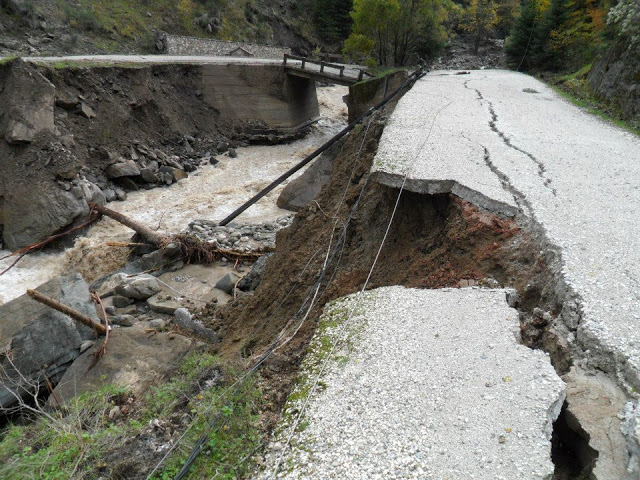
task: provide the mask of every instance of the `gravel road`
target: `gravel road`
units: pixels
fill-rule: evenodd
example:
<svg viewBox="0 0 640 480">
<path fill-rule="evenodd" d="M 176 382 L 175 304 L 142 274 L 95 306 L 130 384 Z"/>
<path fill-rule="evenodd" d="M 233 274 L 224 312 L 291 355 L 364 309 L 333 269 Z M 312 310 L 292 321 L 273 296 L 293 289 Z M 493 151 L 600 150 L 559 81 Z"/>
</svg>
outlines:
<svg viewBox="0 0 640 480">
<path fill-rule="evenodd" d="M 285 409 L 283 425 L 267 457 L 266 470 L 255 478 L 320 479 L 528 479 L 541 479 L 554 472 L 550 457 L 552 423 L 559 413 L 564 397 L 564 383 L 557 377 L 546 354 L 521 346 L 516 337 L 519 326 L 517 312 L 507 306 L 504 290 L 468 289 L 417 290 L 399 287 L 387 287 L 344 298 L 327 307 L 302 368 L 303 380 L 295 389 Z M 286 442 L 291 428 L 324 359 L 329 359 L 327 368 L 319 383 L 322 387 L 313 395 L 289 446 Z M 341 327 L 353 310 L 342 346 L 329 355 L 327 346 L 341 336 Z"/>
</svg>

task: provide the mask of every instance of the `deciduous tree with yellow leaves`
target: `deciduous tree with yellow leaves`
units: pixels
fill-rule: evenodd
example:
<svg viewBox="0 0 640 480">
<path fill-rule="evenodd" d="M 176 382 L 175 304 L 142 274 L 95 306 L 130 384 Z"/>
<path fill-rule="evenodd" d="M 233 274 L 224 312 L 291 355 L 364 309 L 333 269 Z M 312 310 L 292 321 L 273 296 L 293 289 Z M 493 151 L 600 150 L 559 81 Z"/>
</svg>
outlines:
<svg viewBox="0 0 640 480">
<path fill-rule="evenodd" d="M 499 19 L 498 14 L 498 4 L 493 0 L 472 0 L 464 11 L 459 27 L 472 35 L 474 43 L 474 53 L 477 54 L 481 43 L 487 40 L 494 27 L 498 24 Z"/>
</svg>

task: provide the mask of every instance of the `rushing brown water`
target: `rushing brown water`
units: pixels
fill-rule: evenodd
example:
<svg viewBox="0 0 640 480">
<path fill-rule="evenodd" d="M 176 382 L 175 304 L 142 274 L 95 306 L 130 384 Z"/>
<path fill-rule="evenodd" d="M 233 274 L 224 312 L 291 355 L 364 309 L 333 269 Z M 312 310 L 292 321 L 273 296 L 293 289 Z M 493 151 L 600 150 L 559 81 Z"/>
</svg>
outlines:
<svg viewBox="0 0 640 480">
<path fill-rule="evenodd" d="M 170 233 L 177 233 L 185 229 L 192 220 L 201 219 L 219 221 L 270 182 L 324 142 L 346 125 L 347 109 L 341 98 L 347 93 L 345 86 L 318 87 L 321 119 L 306 137 L 289 144 L 270 146 L 253 146 L 237 149 L 238 158 L 218 157 L 220 163 L 214 167 L 208 165 L 171 187 L 129 193 L 127 201 L 110 203 L 109 207 L 149 226 Z M 127 249 L 106 246 L 106 242 L 127 241 L 131 236 L 131 230 L 106 217 L 92 227 L 85 237 L 78 238 L 73 247 L 63 252 L 43 252 L 27 256 L 15 267 L 0 278 L 0 303 L 8 301 L 64 272 L 79 271 L 90 281 L 120 267 L 126 261 Z M 236 221 L 242 223 L 255 223 L 271 221 L 289 212 L 275 205 L 284 183 L 246 211 Z M 0 271 L 11 263 L 11 258 L 0 262 Z M 0 250 L 0 257 L 10 252 Z"/>
</svg>

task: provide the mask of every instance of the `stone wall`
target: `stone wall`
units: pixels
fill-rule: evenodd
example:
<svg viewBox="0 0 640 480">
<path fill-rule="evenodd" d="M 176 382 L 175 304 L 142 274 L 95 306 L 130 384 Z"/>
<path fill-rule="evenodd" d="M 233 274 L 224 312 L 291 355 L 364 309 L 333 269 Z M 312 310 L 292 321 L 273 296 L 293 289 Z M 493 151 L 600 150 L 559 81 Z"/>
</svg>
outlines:
<svg viewBox="0 0 640 480">
<path fill-rule="evenodd" d="M 214 56 L 235 56 L 261 58 L 282 59 L 285 54 L 291 54 L 291 48 L 269 45 L 238 42 L 231 42 L 193 37 L 172 35 L 165 35 L 162 40 L 164 48 L 164 52 L 169 55 L 191 55 Z"/>
</svg>

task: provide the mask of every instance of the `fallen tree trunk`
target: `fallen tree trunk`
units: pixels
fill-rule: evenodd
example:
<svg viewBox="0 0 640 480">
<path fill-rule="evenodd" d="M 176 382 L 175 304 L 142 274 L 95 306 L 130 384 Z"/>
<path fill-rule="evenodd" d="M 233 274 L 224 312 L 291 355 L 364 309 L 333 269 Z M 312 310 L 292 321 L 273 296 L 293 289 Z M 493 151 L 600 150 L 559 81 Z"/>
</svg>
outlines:
<svg viewBox="0 0 640 480">
<path fill-rule="evenodd" d="M 161 247 L 170 241 L 169 238 L 113 210 L 97 204 L 90 204 L 90 207 L 101 214 L 109 217 L 130 228 L 140 235 L 145 240 L 151 243 L 157 247 Z"/>
<path fill-rule="evenodd" d="M 93 329 L 98 333 L 102 335 L 107 335 L 107 329 L 105 326 L 98 323 L 74 309 L 67 306 L 35 290 L 28 289 L 27 293 L 30 297 L 39 302 L 70 317 L 75 320 Z"/>
</svg>

